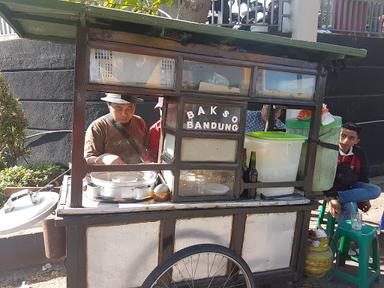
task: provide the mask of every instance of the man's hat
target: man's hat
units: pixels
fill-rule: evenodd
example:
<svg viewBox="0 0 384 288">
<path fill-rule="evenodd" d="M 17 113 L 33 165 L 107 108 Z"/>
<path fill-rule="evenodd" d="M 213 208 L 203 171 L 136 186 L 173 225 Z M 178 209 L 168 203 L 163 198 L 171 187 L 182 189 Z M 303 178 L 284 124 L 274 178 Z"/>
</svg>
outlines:
<svg viewBox="0 0 384 288">
<path fill-rule="evenodd" d="M 164 98 L 162 97 L 158 97 L 158 101 L 154 108 L 154 109 L 158 108 L 162 108 L 163 106 Z"/>
<path fill-rule="evenodd" d="M 133 96 L 126 94 L 107 93 L 106 92 L 106 97 L 102 97 L 101 100 L 112 103 L 119 104 L 127 104 L 134 103 L 134 104 L 138 103 L 143 102 L 143 99 Z"/>
</svg>

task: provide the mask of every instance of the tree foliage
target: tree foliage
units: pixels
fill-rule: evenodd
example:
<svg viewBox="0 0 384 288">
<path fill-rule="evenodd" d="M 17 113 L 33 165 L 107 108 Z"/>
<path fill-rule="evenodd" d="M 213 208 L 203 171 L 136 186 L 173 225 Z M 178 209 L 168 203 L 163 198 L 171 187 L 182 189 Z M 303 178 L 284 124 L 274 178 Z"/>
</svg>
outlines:
<svg viewBox="0 0 384 288">
<path fill-rule="evenodd" d="M 72 2 L 79 3 L 87 5 L 93 5 L 119 9 L 125 10 L 129 10 L 134 12 L 143 13 L 151 15 L 158 15 L 158 10 L 160 5 L 172 5 L 173 0 L 143 0 L 145 1 L 137 0 L 66 0 Z"/>
<path fill-rule="evenodd" d="M 0 76 L 0 169 L 14 165 L 19 157 L 27 155 L 30 151 L 25 147 L 26 131 L 28 124 L 20 103 L 14 96 L 10 89 L 8 84 L 1 73 Z"/>
<path fill-rule="evenodd" d="M 41 162 L 43 163 L 34 163 L 20 166 L 16 166 L 5 168 L 0 171 L 0 207 L 2 202 L 6 199 L 6 195 L 4 193 L 4 189 L 7 187 L 41 187 L 45 186 L 48 182 L 54 179 L 62 173 L 65 169 L 61 166 L 54 164 L 47 163 Z M 59 180 L 58 183 L 54 183 L 55 186 L 59 186 L 61 184 Z"/>
</svg>

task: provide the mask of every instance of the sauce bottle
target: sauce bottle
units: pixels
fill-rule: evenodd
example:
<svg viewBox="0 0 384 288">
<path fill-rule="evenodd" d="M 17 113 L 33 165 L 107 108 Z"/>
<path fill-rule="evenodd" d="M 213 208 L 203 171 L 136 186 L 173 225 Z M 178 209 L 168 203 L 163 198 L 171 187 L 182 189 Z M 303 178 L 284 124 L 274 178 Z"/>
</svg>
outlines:
<svg viewBox="0 0 384 288">
<path fill-rule="evenodd" d="M 256 183 L 258 178 L 258 172 L 256 169 L 256 152 L 252 150 L 251 154 L 248 168 L 246 172 L 247 182 L 252 183 Z M 248 198 L 253 199 L 256 197 L 256 188 L 252 188 L 248 189 Z"/>
<path fill-rule="evenodd" d="M 244 181 L 247 182 L 248 182 L 247 175 L 247 169 L 248 169 L 247 165 L 246 161 L 247 163 L 247 152 L 246 148 L 243 148 L 243 152 L 242 169 L 242 176 Z"/>
</svg>

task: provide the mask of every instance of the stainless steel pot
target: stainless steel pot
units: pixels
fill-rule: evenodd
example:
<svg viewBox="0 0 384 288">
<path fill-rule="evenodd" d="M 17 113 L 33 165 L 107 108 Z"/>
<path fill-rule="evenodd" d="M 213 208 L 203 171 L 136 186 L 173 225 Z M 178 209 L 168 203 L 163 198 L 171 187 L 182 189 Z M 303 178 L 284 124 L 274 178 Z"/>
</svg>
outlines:
<svg viewBox="0 0 384 288">
<path fill-rule="evenodd" d="M 128 172 L 96 172 L 90 173 L 91 183 L 87 188 L 87 196 L 91 198 L 110 200 L 142 200 L 148 198 L 148 196 L 153 190 L 156 179 L 156 173 L 152 171 L 130 171 Z"/>
</svg>

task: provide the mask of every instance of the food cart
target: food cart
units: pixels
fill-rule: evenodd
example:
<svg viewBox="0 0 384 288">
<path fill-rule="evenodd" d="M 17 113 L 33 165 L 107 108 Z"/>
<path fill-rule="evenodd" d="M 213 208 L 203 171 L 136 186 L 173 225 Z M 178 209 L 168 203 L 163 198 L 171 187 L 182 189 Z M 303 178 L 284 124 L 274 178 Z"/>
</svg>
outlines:
<svg viewBox="0 0 384 288">
<path fill-rule="evenodd" d="M 222 287 L 231 282 L 243 282 L 241 286 L 252 287 L 256 284 L 299 280 L 303 272 L 305 245 L 311 210 L 316 209 L 318 204 L 312 191 L 312 183 L 320 121 L 327 71 L 346 57 L 364 57 L 367 51 L 320 43 L 311 43 L 270 35 L 240 31 L 92 6 L 87 6 L 59 1 L 44 1 L 0 0 L 0 11 L 19 35 L 27 38 L 76 43 L 76 58 L 73 121 L 72 174 L 64 179 L 56 211 L 57 223 L 66 227 L 67 287 L 142 287 L 167 286 L 175 281 L 187 285 L 191 278 L 198 287 Z M 129 93 L 143 97 L 165 97 L 159 163 L 119 165 L 87 165 L 83 157 L 84 136 L 87 95 L 94 92 Z M 249 103 L 283 105 L 288 108 L 312 110 L 312 115 L 304 178 L 285 181 L 246 183 L 242 180 L 242 166 L 246 110 Z M 129 171 L 158 171 L 172 192 L 170 201 L 160 203 L 143 199 L 134 203 L 96 201 L 83 190 L 83 180 L 88 173 L 119 173 Z M 241 199 L 242 190 L 252 188 L 269 188 L 278 190 L 282 187 L 295 187 L 302 194 L 289 197 L 262 199 Z"/>
</svg>

